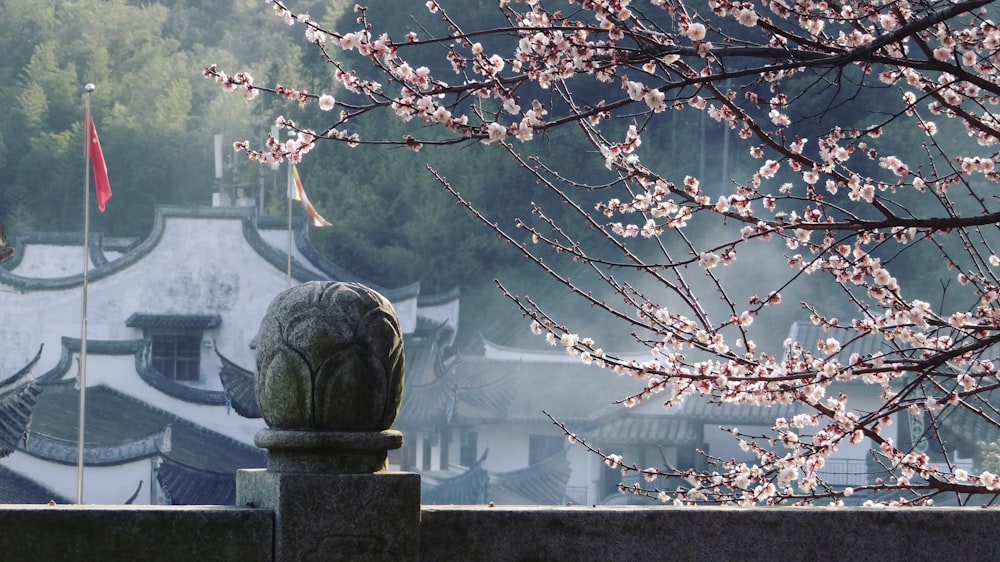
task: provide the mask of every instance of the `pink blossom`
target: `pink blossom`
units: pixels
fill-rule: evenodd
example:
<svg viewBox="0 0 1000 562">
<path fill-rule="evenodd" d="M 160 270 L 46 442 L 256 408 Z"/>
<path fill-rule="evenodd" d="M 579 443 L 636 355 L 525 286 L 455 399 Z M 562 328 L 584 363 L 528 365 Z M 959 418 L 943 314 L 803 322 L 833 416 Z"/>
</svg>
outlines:
<svg viewBox="0 0 1000 562">
<path fill-rule="evenodd" d="M 609 454 L 605 459 L 605 463 L 612 469 L 619 467 L 621 465 L 623 458 L 621 455 L 615 454 Z"/>
<path fill-rule="evenodd" d="M 684 31 L 686 36 L 693 41 L 703 41 L 706 36 L 706 27 L 701 23 L 696 22 L 688 25 Z"/>
<path fill-rule="evenodd" d="M 335 100 L 332 96 L 325 94 L 318 97 L 318 103 L 321 110 L 325 111 L 329 111 L 333 109 L 335 104 Z"/>
<path fill-rule="evenodd" d="M 498 141 L 502 141 L 506 137 L 507 131 L 506 127 L 496 122 L 489 122 L 486 127 L 487 133 L 487 137 L 482 140 L 487 144 Z"/>
<path fill-rule="evenodd" d="M 780 166 L 779 162 L 772 160 L 767 160 L 764 165 L 760 168 L 759 173 L 762 177 L 767 178 L 774 177 Z"/>
<path fill-rule="evenodd" d="M 758 21 L 758 17 L 755 11 L 751 8 L 745 8 L 740 10 L 737 16 L 738 21 L 743 25 L 748 27 L 752 27 L 756 25 Z"/>
<path fill-rule="evenodd" d="M 630 99 L 637 101 L 643 99 L 645 89 L 642 83 L 633 81 L 626 81 L 624 85 L 627 93 Z"/>
<path fill-rule="evenodd" d="M 665 94 L 659 90 L 654 89 L 647 92 L 644 97 L 644 100 L 649 108 L 658 113 L 666 109 L 666 106 L 664 102 L 665 98 Z"/>
<path fill-rule="evenodd" d="M 945 62 L 952 58 L 952 52 L 950 49 L 943 47 L 938 47 L 933 50 L 933 55 L 934 59 L 938 61 Z"/>
<path fill-rule="evenodd" d="M 698 259 L 698 264 L 702 267 L 706 269 L 710 269 L 716 267 L 720 263 L 720 259 L 718 255 L 711 252 L 707 252 L 700 255 Z"/>
</svg>

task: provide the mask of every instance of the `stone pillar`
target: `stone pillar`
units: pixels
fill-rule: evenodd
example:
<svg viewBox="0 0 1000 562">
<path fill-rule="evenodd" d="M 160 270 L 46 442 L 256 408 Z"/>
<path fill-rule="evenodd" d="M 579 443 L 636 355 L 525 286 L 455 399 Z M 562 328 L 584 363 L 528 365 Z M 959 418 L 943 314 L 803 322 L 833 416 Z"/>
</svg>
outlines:
<svg viewBox="0 0 1000 562">
<path fill-rule="evenodd" d="M 240 470 L 237 476 L 237 504 L 275 510 L 275 561 L 380 560 L 417 560 L 419 556 L 420 480 L 417 474 L 387 471 L 387 451 L 402 446 L 402 434 L 390 428 L 399 410 L 404 376 L 403 341 L 397 318 L 388 300 L 369 288 L 354 283 L 310 282 L 289 289 L 276 296 L 263 318 L 258 338 L 255 380 L 257 402 L 268 426 L 255 436 L 256 445 L 268 450 L 267 469 Z"/>
</svg>

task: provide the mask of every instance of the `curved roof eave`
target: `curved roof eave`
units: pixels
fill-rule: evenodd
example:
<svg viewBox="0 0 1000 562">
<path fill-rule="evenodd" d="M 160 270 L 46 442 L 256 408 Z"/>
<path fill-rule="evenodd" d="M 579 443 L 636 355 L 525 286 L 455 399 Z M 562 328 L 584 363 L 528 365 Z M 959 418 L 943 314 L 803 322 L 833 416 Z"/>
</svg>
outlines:
<svg viewBox="0 0 1000 562">
<path fill-rule="evenodd" d="M 200 389 L 182 384 L 167 378 L 153 368 L 150 361 L 151 349 L 151 340 L 88 340 L 87 345 L 88 354 L 109 355 L 134 355 L 136 372 L 145 383 L 166 395 L 188 402 L 210 405 L 224 405 L 226 401 L 225 392 Z M 37 377 L 40 382 L 50 383 L 62 380 L 70 370 L 74 353 L 80 353 L 81 347 L 81 339 L 64 336 L 61 340 L 61 349 L 60 360 L 53 368 Z"/>
<path fill-rule="evenodd" d="M 418 306 L 423 307 L 427 307 L 440 305 L 450 303 L 460 299 L 461 295 L 461 289 L 458 285 L 452 288 L 435 294 L 423 294 L 418 297 Z"/>
<path fill-rule="evenodd" d="M 234 410 L 241 416 L 246 418 L 257 419 L 262 417 L 255 395 L 255 376 L 253 372 L 241 367 L 227 358 L 216 347 L 215 351 L 222 363 L 219 376 Z"/>
<path fill-rule="evenodd" d="M 244 239 L 255 252 L 275 268 L 284 271 L 289 263 L 287 254 L 264 241 L 258 229 L 258 219 L 264 228 L 274 228 L 274 221 L 266 217 L 259 219 L 255 207 L 186 207 L 157 205 L 155 209 L 154 223 L 148 237 L 130 248 L 119 238 L 106 238 L 100 233 L 90 233 L 88 250 L 94 267 L 88 271 L 88 281 L 95 281 L 112 275 L 146 257 L 162 240 L 167 220 L 171 217 L 241 219 Z M 298 220 L 295 230 L 296 247 L 315 269 L 311 269 L 296 259 L 292 259 L 292 276 L 300 282 L 329 279 L 363 283 L 395 301 L 418 297 L 420 290 L 420 282 L 393 289 L 380 287 L 329 261 L 308 240 L 308 224 L 303 220 Z M 23 259 L 25 243 L 65 244 L 80 244 L 81 237 L 74 233 L 40 233 L 19 234 L 13 259 L 0 270 L 0 283 L 24 291 L 62 290 L 81 286 L 83 281 L 83 273 L 51 278 L 35 278 L 18 275 L 9 271 Z M 126 250 L 121 256 L 111 261 L 106 260 L 104 251 L 110 245 L 116 251 Z"/>
<path fill-rule="evenodd" d="M 0 465 L 0 503 L 13 503 L 44 504 L 53 501 L 60 504 L 69 504 L 74 502 L 50 489 L 44 485 L 25 475 Z"/>
<path fill-rule="evenodd" d="M 33 410 L 42 391 L 41 386 L 30 380 L 17 388 L 0 394 L 0 458 L 8 455 L 27 441 L 30 423 Z"/>
<path fill-rule="evenodd" d="M 99 445 L 90 443 L 84 449 L 84 463 L 88 466 L 113 466 L 125 464 L 157 455 L 169 430 L 165 428 L 151 434 L 116 443 Z M 78 463 L 79 443 L 33 432 L 24 448 L 17 449 L 37 458 L 65 465 L 74 465 Z"/>
<path fill-rule="evenodd" d="M 88 273 L 88 281 L 94 281 L 111 275 L 139 261 L 155 248 L 162 238 L 167 215 L 181 208 L 157 206 L 155 210 L 154 224 L 150 234 L 147 238 L 115 260 L 110 262 L 105 259 L 102 248 L 103 235 L 99 233 L 90 234 L 88 247 L 90 259 L 94 266 Z M 72 288 L 82 285 L 83 273 L 53 278 L 30 278 L 14 274 L 4 269 L 0 269 L 0 283 L 25 291 L 58 290 Z M 51 241 L 66 239 L 74 235 L 65 233 L 34 233 L 29 235 L 19 236 L 15 255 L 14 264 L 18 261 L 23 254 L 24 240 Z M 194 212 L 200 209 L 189 209 Z"/>
<path fill-rule="evenodd" d="M 0 389 L 17 384 L 20 380 L 28 375 L 40 359 L 43 351 L 44 344 L 40 344 L 38 351 L 34 357 L 27 364 L 12 375 L 1 381 L 0 382 Z"/>
<path fill-rule="evenodd" d="M 0 272 L 14 270 L 23 260 L 26 247 L 33 244 L 55 246 L 81 246 L 81 234 L 73 232 L 50 232 L 34 231 L 21 234 L 15 237 L 14 252 L 11 258 L 4 264 L 4 268 L 0 268 Z M 103 252 L 108 250 L 125 253 L 136 247 L 140 243 L 138 238 L 107 237 L 100 233 L 91 233 L 88 248 L 89 259 L 96 265 L 102 265 L 109 262 Z"/>
<path fill-rule="evenodd" d="M 267 457 L 265 451 L 203 426 L 169 411 L 104 385 L 88 387 L 88 435 L 86 449 L 94 449 L 95 453 L 85 453 L 86 464 L 120 464 L 151 456 L 166 457 L 189 466 L 210 471 L 225 472 L 262 466 Z M 67 423 L 70 418 L 75 420 L 79 410 L 75 408 L 78 393 L 74 389 L 72 380 L 44 384 L 47 402 L 37 406 L 26 447 L 18 447 L 18 451 L 65 463 L 69 456 L 75 464 L 78 446 L 71 435 L 76 430 Z M 134 420 L 134 423 L 119 423 L 122 419 Z"/>
</svg>

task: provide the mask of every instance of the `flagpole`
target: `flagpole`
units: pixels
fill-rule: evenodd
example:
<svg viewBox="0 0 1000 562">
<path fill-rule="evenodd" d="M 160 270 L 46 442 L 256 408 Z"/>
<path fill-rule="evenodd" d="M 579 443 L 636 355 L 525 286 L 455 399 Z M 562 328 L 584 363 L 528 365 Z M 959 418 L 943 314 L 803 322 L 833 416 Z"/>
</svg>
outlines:
<svg viewBox="0 0 1000 562">
<path fill-rule="evenodd" d="M 85 86 L 85 102 L 84 185 L 84 210 L 82 286 L 83 292 L 81 322 L 81 343 L 79 361 L 79 406 L 78 439 L 77 486 L 77 504 L 83 504 L 84 437 L 85 429 L 86 376 L 87 354 L 87 320 L 88 298 L 89 246 L 89 203 L 90 155 L 92 139 L 92 128 L 90 112 L 90 106 L 91 94 L 95 88 L 94 84 L 88 82 Z"/>
<path fill-rule="evenodd" d="M 288 164 L 288 174 L 286 190 L 287 212 L 287 274 L 286 278 L 288 289 L 292 286 L 291 268 L 292 264 L 292 200 L 291 195 L 292 175 L 292 165 L 290 161 Z"/>
</svg>

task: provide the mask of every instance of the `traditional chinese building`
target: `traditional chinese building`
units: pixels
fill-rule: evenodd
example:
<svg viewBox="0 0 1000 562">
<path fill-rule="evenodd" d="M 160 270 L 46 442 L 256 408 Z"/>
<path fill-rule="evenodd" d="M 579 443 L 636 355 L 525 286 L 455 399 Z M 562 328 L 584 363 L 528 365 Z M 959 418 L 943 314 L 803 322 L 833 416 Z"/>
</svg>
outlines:
<svg viewBox="0 0 1000 562">
<path fill-rule="evenodd" d="M 253 436 L 263 421 L 238 415 L 246 396 L 230 394 L 223 384 L 226 361 L 253 366 L 254 342 L 261 317 L 273 297 L 288 286 L 287 222 L 258 216 L 252 208 L 158 208 L 152 233 L 144 240 L 114 239 L 92 234 L 89 244 L 87 304 L 84 501 L 88 503 L 232 503 L 235 469 L 264 465 L 264 452 L 253 445 Z M 0 447 L 10 454 L 0 462 L 0 493 L 9 501 L 37 501 L 45 496 L 58 501 L 76 497 L 82 304 L 83 298 L 82 247 L 79 235 L 37 233 L 17 237 L 13 258 L 0 269 L 0 376 L 9 375 L 0 392 Z M 422 297 L 419 284 L 389 289 L 367 282 L 392 301 L 405 333 L 415 333 L 421 325 L 435 325 L 444 345 L 449 345 L 457 326 L 458 292 Z M 295 228 L 290 272 L 292 281 L 328 280 L 359 281 L 355 276 L 325 259 L 308 241 L 307 226 L 300 221 Z"/>
<path fill-rule="evenodd" d="M 89 243 L 84 500 L 88 503 L 232 504 L 235 470 L 264 465 L 264 453 L 253 445 L 253 436 L 263 425 L 253 394 L 254 347 L 259 322 L 274 296 L 289 286 L 288 232 L 286 220 L 258 216 L 252 207 L 159 208 L 151 234 L 144 240 L 92 236 Z M 307 223 L 300 221 L 292 231 L 291 282 L 318 280 L 361 281 L 391 300 L 404 330 L 406 366 L 404 397 L 396 427 L 405 433 L 404 447 L 389 456 L 393 466 L 423 474 L 424 503 L 596 503 L 634 500 L 616 493 L 622 477 L 580 446 L 571 447 L 558 421 L 602 451 L 618 453 L 639 465 L 702 468 L 696 448 L 727 459 L 747 456 L 721 427 L 768 428 L 776 417 L 794 415 L 792 407 L 759 408 L 715 404 L 693 399 L 667 411 L 654 399 L 629 410 L 613 403 L 641 390 L 641 382 L 587 365 L 559 350 L 532 351 L 505 347 L 483 340 L 477 348 L 455 352 L 460 291 L 423 295 L 418 284 L 388 289 L 362 279 L 324 257 L 309 243 Z M 14 240 L 14 257 L 0 269 L 0 455 L 0 502 L 67 502 L 76 497 L 82 300 L 82 249 L 79 234 L 28 233 Z M 871 476 L 866 447 L 846 450 L 828 468 L 828 477 L 848 483 Z M 791 335 L 804 345 L 818 337 L 807 325 L 796 325 Z M 957 436 L 976 433 L 955 423 Z"/>
</svg>

